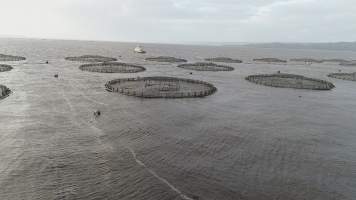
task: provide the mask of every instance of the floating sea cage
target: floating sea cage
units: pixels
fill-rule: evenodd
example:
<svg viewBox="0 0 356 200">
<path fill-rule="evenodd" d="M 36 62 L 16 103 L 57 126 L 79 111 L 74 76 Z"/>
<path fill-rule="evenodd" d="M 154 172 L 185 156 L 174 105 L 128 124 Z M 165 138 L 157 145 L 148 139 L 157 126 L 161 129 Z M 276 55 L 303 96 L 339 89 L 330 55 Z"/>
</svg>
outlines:
<svg viewBox="0 0 356 200">
<path fill-rule="evenodd" d="M 19 61 L 26 60 L 26 58 L 21 56 L 16 56 L 10 55 L 0 54 L 0 61 Z"/>
<path fill-rule="evenodd" d="M 290 74 L 286 74 L 279 73 L 275 74 L 267 74 L 255 75 L 251 75 L 245 78 L 248 81 L 258 84 L 272 87 L 289 88 L 301 89 L 320 90 L 330 90 L 334 88 L 335 86 L 330 82 L 323 80 L 305 77 L 300 75 Z"/>
<path fill-rule="evenodd" d="M 179 91 L 180 89 L 180 85 L 179 81 L 166 80 L 162 81 L 152 80 L 146 80 L 145 83 L 145 88 L 152 87 L 158 88 L 159 91 Z"/>
<path fill-rule="evenodd" d="M 64 59 L 70 61 L 83 62 L 110 62 L 117 61 L 117 59 L 115 58 L 108 57 L 96 55 L 84 55 L 80 56 L 67 57 Z"/>
<path fill-rule="evenodd" d="M 206 58 L 205 61 L 212 62 L 216 62 L 231 63 L 242 63 L 243 61 L 238 59 L 234 59 L 227 57 L 214 57 L 212 58 Z"/>
<path fill-rule="evenodd" d="M 144 60 L 150 61 L 161 62 L 176 63 L 183 62 L 187 62 L 187 60 L 181 58 L 177 58 L 168 56 L 160 56 L 156 57 L 149 57 Z"/>
<path fill-rule="evenodd" d="M 217 91 L 216 87 L 209 83 L 203 81 L 171 77 L 139 77 L 135 78 L 126 78 L 111 80 L 105 84 L 106 90 L 110 92 L 116 92 L 130 96 L 134 96 L 144 98 L 183 98 L 202 97 L 210 95 Z"/>
<path fill-rule="evenodd" d="M 310 58 L 293 58 L 295 59 L 290 59 L 290 61 L 295 62 L 302 62 L 306 64 L 321 63 L 323 63 L 323 60 L 321 60 Z"/>
<path fill-rule="evenodd" d="M 83 70 L 84 71 L 96 72 L 103 73 L 134 73 L 141 72 L 146 70 L 144 67 L 136 65 L 126 63 L 116 62 L 104 62 L 106 63 L 101 63 L 85 64 L 80 66 L 79 69 Z"/>
<path fill-rule="evenodd" d="M 8 96 L 11 92 L 11 90 L 5 86 L 4 85 L 0 85 L 0 99 L 2 99 Z"/>
<path fill-rule="evenodd" d="M 0 64 L 0 72 L 2 72 L 9 71 L 13 69 L 10 65 Z"/>
<path fill-rule="evenodd" d="M 257 58 L 253 59 L 253 61 L 258 62 L 273 63 L 287 63 L 287 61 L 285 60 L 280 59 L 276 58 Z"/>
<path fill-rule="evenodd" d="M 353 81 L 356 81 L 356 72 L 352 73 L 332 73 L 327 76 L 330 77 L 338 79 Z"/>
<path fill-rule="evenodd" d="M 234 69 L 235 68 L 225 65 L 219 65 L 214 63 L 208 62 L 198 62 L 196 63 L 190 63 L 178 65 L 177 67 L 190 70 L 201 71 L 233 71 Z"/>
</svg>

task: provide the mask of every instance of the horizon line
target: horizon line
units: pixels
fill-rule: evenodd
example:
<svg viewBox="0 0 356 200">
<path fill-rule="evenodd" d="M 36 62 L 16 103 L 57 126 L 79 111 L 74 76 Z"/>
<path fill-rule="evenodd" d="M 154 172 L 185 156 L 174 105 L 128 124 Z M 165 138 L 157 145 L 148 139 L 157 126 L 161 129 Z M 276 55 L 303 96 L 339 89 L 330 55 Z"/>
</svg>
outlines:
<svg viewBox="0 0 356 200">
<path fill-rule="evenodd" d="M 348 43 L 356 43 L 356 39 L 355 41 L 341 41 L 343 40 L 335 41 L 326 41 L 309 42 L 307 41 L 299 42 L 293 41 L 295 42 L 289 41 L 273 41 L 267 42 L 269 41 L 249 42 L 243 42 L 221 41 L 222 42 L 214 41 L 185 41 L 177 42 L 149 41 L 139 41 L 129 40 L 125 41 L 121 40 L 116 40 L 94 39 L 89 39 L 67 38 L 62 38 L 40 37 L 33 37 L 18 35 L 5 35 L 7 34 L 1 35 L 0 33 L 0 39 L 22 39 L 45 40 L 49 40 L 76 41 L 99 42 L 110 42 L 125 43 L 148 44 L 156 44 L 179 45 L 203 45 L 214 46 L 237 45 L 243 45 L 266 44 L 325 44 Z"/>
</svg>

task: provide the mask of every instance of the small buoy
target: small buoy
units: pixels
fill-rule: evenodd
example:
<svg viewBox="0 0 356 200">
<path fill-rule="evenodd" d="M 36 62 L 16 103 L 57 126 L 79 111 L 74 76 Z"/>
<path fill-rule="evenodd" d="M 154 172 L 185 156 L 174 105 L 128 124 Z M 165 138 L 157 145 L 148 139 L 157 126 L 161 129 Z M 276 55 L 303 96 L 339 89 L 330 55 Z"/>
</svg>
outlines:
<svg viewBox="0 0 356 200">
<path fill-rule="evenodd" d="M 98 110 L 94 112 L 94 117 L 96 118 L 100 116 L 101 114 L 102 113 Z"/>
<path fill-rule="evenodd" d="M 190 76 L 191 75 L 194 73 L 190 72 Z"/>
<path fill-rule="evenodd" d="M 279 74 L 282 72 L 278 71 L 276 72 Z"/>
<path fill-rule="evenodd" d="M 54 77 L 57 78 L 58 78 L 58 74 L 55 74 Z"/>
<path fill-rule="evenodd" d="M 49 61 L 46 61 L 46 64 L 49 64 Z"/>
</svg>

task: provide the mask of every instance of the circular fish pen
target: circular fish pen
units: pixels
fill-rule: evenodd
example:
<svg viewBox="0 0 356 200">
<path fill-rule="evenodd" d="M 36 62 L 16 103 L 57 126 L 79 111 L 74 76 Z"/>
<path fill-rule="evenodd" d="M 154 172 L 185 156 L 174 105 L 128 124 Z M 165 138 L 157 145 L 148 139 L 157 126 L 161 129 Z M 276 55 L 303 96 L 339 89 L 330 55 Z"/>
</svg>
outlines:
<svg viewBox="0 0 356 200">
<path fill-rule="evenodd" d="M 201 71 L 233 71 L 234 69 L 233 67 L 222 65 L 220 65 L 213 63 L 197 62 L 199 63 L 191 63 L 178 65 L 177 67 L 190 70 Z"/>
<path fill-rule="evenodd" d="M 9 71 L 13 69 L 10 65 L 0 64 L 0 72 L 2 72 Z"/>
<path fill-rule="evenodd" d="M 350 62 L 348 60 L 335 58 L 333 59 L 323 59 L 322 62 L 335 63 L 339 63 Z"/>
<path fill-rule="evenodd" d="M 105 86 L 107 91 L 112 92 L 117 92 L 125 95 L 138 97 L 145 98 L 185 98 L 204 97 L 213 94 L 217 90 L 215 86 L 209 83 L 203 81 L 170 77 L 137 77 L 139 78 L 134 78 L 118 79 L 107 82 Z"/>
<path fill-rule="evenodd" d="M 83 62 L 110 62 L 117 61 L 117 59 L 115 58 L 107 57 L 96 55 L 82 55 L 84 56 L 72 57 L 67 57 L 64 59 L 70 61 Z"/>
<path fill-rule="evenodd" d="M 149 57 L 145 59 L 147 61 L 162 62 L 172 63 L 187 62 L 187 60 L 179 58 L 172 57 L 166 56 L 160 56 L 158 57 Z"/>
<path fill-rule="evenodd" d="M 272 74 L 252 75 L 245 78 L 248 81 L 258 84 L 272 87 L 289 88 L 301 89 L 320 90 L 330 90 L 334 88 L 335 86 L 330 82 L 318 79 L 315 79 L 302 76 L 301 75 L 287 74 L 277 73 L 279 74 Z"/>
<path fill-rule="evenodd" d="M 215 57 L 213 58 L 206 58 L 205 61 L 212 62 L 216 62 L 231 63 L 240 63 L 244 62 L 242 60 L 234 59 L 226 57 Z"/>
<path fill-rule="evenodd" d="M 11 92 L 11 90 L 5 86 L 4 85 L 0 85 L 0 99 L 2 99 L 8 96 Z"/>
<path fill-rule="evenodd" d="M 353 81 L 356 81 L 356 72 L 352 73 L 332 73 L 327 76 L 330 77 L 338 79 Z"/>
<path fill-rule="evenodd" d="M 356 66 L 356 61 L 349 61 L 345 62 L 342 62 L 338 65 L 345 66 Z"/>
<path fill-rule="evenodd" d="M 287 63 L 287 61 L 285 60 L 280 59 L 276 58 L 256 58 L 258 59 L 253 59 L 253 61 L 258 62 L 273 63 Z"/>
<path fill-rule="evenodd" d="M 10 55 L 0 54 L 0 61 L 3 61 L 1 62 L 6 61 L 4 62 L 9 61 L 19 61 L 26 60 L 26 59 L 25 57 L 17 56 Z"/>
<path fill-rule="evenodd" d="M 100 63 L 86 64 L 80 66 L 79 69 L 83 70 L 84 71 L 94 72 L 105 73 L 134 73 L 141 72 L 146 70 L 145 68 L 141 66 L 124 63 L 116 62 L 108 62 L 104 63 Z"/>
<path fill-rule="evenodd" d="M 323 63 L 323 60 L 319 60 L 311 58 L 293 58 L 295 59 L 291 59 L 289 60 L 293 62 L 297 62 L 312 63 Z"/>
</svg>

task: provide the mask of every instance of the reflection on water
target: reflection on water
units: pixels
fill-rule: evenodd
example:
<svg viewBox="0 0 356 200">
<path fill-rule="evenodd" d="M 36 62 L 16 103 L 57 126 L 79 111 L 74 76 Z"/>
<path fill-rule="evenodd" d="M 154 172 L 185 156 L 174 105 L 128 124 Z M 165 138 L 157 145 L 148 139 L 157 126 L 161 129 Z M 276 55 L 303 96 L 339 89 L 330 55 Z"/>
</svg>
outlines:
<svg viewBox="0 0 356 200">
<path fill-rule="evenodd" d="M 262 57 L 277 57 L 282 59 L 310 57 L 317 59 L 337 58 L 344 59 L 356 59 L 355 52 L 336 51 L 265 49 L 234 47 L 212 47 L 145 44 L 146 55 L 132 53 L 136 44 L 124 43 L 35 40 L 12 40 L 0 39 L 0 53 L 25 56 L 28 60 L 17 62 L 6 62 L 14 67 L 12 71 L 0 73 L 0 83 L 9 87 L 13 92 L 9 97 L 0 101 L 0 199 L 153 199 L 291 199 L 356 199 L 356 138 L 355 134 L 356 108 L 355 82 L 329 78 L 327 74 L 335 72 L 355 72 L 356 68 L 337 65 L 333 63 L 305 65 L 301 64 L 253 64 L 252 59 Z M 219 89 L 216 93 L 205 98 L 189 99 L 141 99 L 105 91 L 104 84 L 110 80 L 137 76 L 167 76 L 196 79 L 210 82 Z M 337 88 L 330 91 L 316 91 L 273 88 L 254 84 L 244 80 L 246 75 L 277 72 L 298 74 L 333 82 Z M 121 61 L 143 65 L 148 70 L 135 74 L 107 74 L 84 72 L 78 69 L 79 63 L 63 60 L 68 56 L 78 56 L 90 54 L 116 57 Z M 245 60 L 242 64 L 231 64 L 236 70 L 228 72 L 193 72 L 178 68 L 173 64 L 168 64 L 145 61 L 146 57 L 164 55 L 184 58 L 191 62 L 198 62 L 210 57 L 224 56 Z M 95 119 L 92 114 L 96 110 L 101 110 L 101 116 Z M 57 80 L 53 74 L 60 74 Z"/>
</svg>

